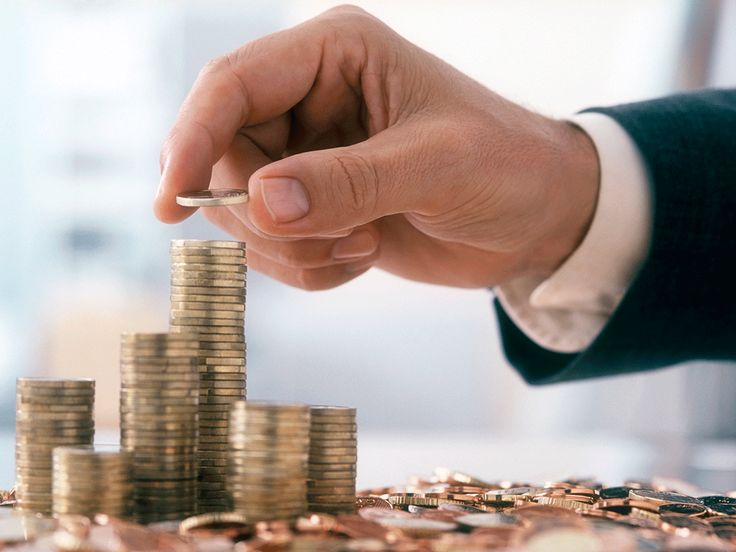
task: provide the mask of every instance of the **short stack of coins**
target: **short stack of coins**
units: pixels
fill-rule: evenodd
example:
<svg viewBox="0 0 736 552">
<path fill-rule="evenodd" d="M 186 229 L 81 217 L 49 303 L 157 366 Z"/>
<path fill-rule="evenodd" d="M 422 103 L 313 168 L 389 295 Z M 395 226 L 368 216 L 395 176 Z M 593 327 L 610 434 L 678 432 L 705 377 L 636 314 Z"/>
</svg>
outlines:
<svg viewBox="0 0 736 552">
<path fill-rule="evenodd" d="M 16 495 L 18 507 L 25 510 L 46 514 L 50 514 L 52 510 L 52 451 L 57 446 L 91 445 L 94 440 L 94 403 L 95 383 L 94 379 L 78 378 L 71 379 L 22 377 L 17 379 L 16 394 Z"/>
<path fill-rule="evenodd" d="M 246 281 L 246 255 L 244 242 L 227 241 L 173 240 L 170 247 L 171 265 L 171 298 L 170 327 L 172 331 L 197 332 L 200 340 L 198 365 L 200 374 L 199 441 L 199 491 L 198 506 L 200 512 L 225 511 L 231 509 L 226 488 L 228 414 L 231 403 L 246 397 L 246 350 L 244 328 Z"/>
<path fill-rule="evenodd" d="M 53 514 L 75 514 L 90 517 L 97 513 L 102 513 L 119 518 L 126 518 L 130 513 L 130 502 L 132 495 L 131 468 L 130 454 L 120 450 L 116 447 L 56 447 L 53 452 Z"/>
<path fill-rule="evenodd" d="M 300 404 L 239 401 L 232 406 L 230 421 L 229 450 L 228 489 L 232 497 L 234 510 L 252 521 L 292 520 L 304 514 L 307 508 L 306 495 L 307 462 L 309 450 L 309 406 Z"/>
<path fill-rule="evenodd" d="M 336 514 L 354 512 L 356 491 L 357 438 L 356 409 L 347 407 L 327 406 L 311 406 L 310 411 L 310 441 L 307 489 L 309 511 Z"/>
<path fill-rule="evenodd" d="M 121 394 L 120 399 L 121 447 L 132 455 L 133 517 L 143 523 L 181 519 L 196 512 L 199 382 L 196 365 L 198 348 L 197 336 L 182 333 L 123 334 L 121 345 Z"/>
</svg>

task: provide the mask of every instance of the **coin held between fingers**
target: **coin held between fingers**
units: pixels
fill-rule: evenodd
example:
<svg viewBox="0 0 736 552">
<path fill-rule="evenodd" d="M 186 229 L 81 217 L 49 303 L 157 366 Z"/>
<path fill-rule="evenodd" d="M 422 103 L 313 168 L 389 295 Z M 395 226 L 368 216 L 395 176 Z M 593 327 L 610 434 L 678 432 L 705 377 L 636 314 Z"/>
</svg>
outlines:
<svg viewBox="0 0 736 552">
<path fill-rule="evenodd" d="M 177 195 L 176 200 L 177 204 L 188 207 L 211 207 L 235 205 L 247 203 L 249 200 L 249 195 L 246 190 L 238 189 L 217 189 L 215 190 L 206 190 L 190 192 L 185 192 Z"/>
</svg>

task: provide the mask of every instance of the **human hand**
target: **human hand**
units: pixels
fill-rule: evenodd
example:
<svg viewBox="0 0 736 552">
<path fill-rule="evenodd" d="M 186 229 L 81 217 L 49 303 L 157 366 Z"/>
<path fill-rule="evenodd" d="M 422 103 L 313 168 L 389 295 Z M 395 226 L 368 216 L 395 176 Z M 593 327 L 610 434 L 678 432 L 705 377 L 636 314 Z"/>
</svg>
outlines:
<svg viewBox="0 0 736 552">
<path fill-rule="evenodd" d="M 374 266 L 413 280 L 463 287 L 490 287 L 524 274 L 551 274 L 580 243 L 591 221 L 597 199 L 599 166 L 594 147 L 584 132 L 567 123 L 536 114 L 506 100 L 399 36 L 384 24 L 356 7 L 339 7 L 291 29 L 259 39 L 209 63 L 199 75 L 161 152 L 162 177 L 154 211 L 164 222 L 179 222 L 195 210 L 175 204 L 177 193 L 212 188 L 249 189 L 249 204 L 203 209 L 206 217 L 248 246 L 248 266 L 292 285 L 308 289 L 325 289 L 347 282 Z"/>
</svg>

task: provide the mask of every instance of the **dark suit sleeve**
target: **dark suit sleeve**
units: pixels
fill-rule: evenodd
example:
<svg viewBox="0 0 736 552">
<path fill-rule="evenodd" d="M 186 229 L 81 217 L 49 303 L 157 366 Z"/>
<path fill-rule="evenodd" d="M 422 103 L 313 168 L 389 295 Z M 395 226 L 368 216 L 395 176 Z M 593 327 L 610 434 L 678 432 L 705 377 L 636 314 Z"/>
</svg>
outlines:
<svg viewBox="0 0 736 552">
<path fill-rule="evenodd" d="M 653 227 L 650 248 L 640 271 L 605 327 L 589 348 L 578 354 L 555 353 L 534 344 L 511 321 L 499 303 L 495 302 L 504 349 L 509 361 L 528 383 L 539 384 L 621 374 L 664 367 L 692 360 L 736 360 L 736 90 L 705 90 L 651 101 L 590 110 L 611 116 L 627 131 L 637 145 L 647 165 L 653 200 Z"/>
</svg>

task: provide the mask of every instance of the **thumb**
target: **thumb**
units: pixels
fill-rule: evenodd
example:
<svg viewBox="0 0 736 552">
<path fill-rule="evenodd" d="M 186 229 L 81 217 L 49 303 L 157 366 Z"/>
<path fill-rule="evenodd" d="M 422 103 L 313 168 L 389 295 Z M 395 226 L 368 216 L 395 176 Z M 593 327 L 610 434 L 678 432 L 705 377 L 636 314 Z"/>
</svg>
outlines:
<svg viewBox="0 0 736 552">
<path fill-rule="evenodd" d="M 286 237 L 307 237 L 327 234 L 355 227 L 388 215 L 420 209 L 422 198 L 428 196 L 421 190 L 424 180 L 410 167 L 422 165 L 401 160 L 412 155 L 406 148 L 398 147 L 390 131 L 384 131 L 365 141 L 351 146 L 301 153 L 272 163 L 256 171 L 249 180 L 250 201 L 247 206 L 248 218 L 263 234 Z M 402 159 L 398 159 L 397 152 L 401 152 Z"/>
</svg>

